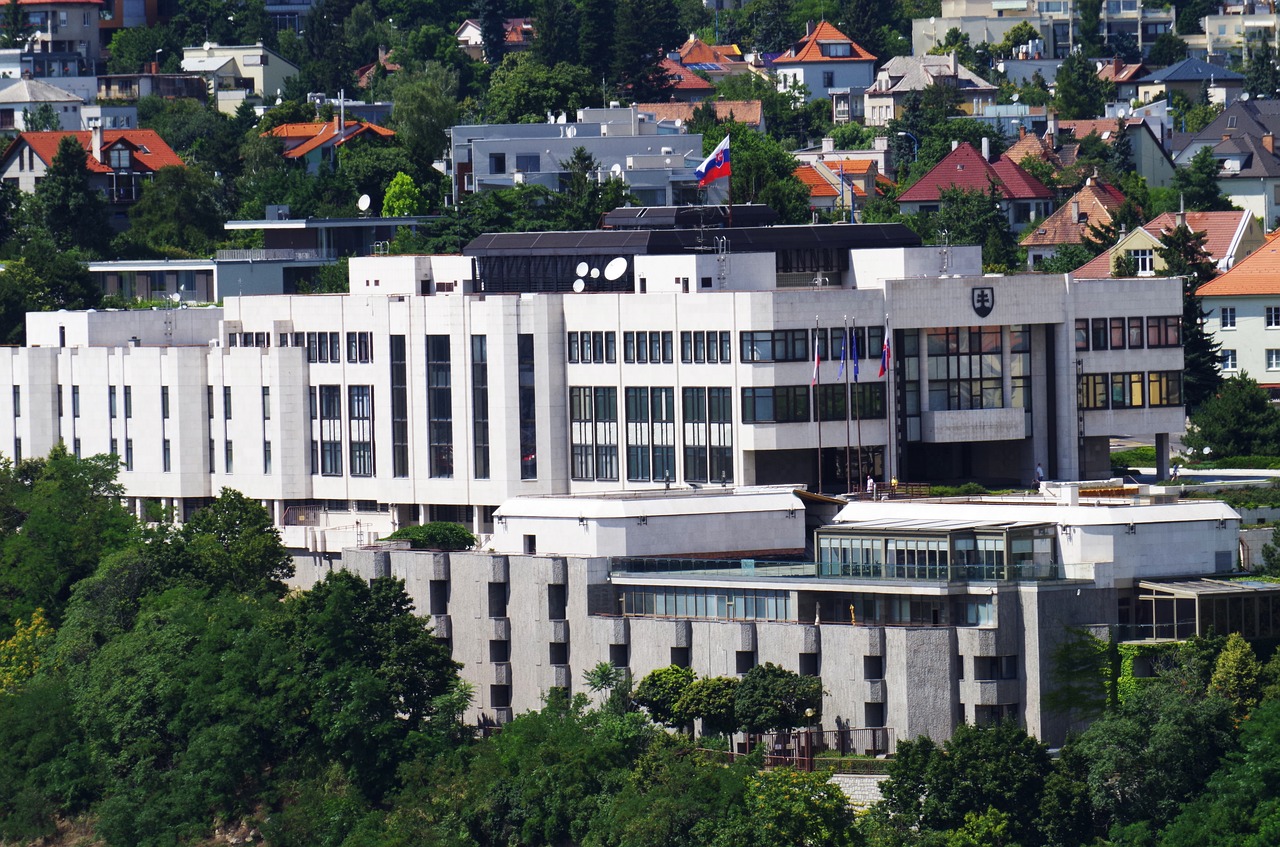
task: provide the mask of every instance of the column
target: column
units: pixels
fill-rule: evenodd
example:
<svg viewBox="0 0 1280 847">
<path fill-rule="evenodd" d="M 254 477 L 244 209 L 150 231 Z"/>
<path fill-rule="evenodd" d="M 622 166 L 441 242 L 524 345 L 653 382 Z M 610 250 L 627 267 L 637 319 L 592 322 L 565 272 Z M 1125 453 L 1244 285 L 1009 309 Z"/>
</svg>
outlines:
<svg viewBox="0 0 1280 847">
<path fill-rule="evenodd" d="M 1156 470 L 1156 475 L 1157 479 L 1168 479 L 1169 475 L 1169 433 L 1156 433 L 1155 438 Z"/>
</svg>

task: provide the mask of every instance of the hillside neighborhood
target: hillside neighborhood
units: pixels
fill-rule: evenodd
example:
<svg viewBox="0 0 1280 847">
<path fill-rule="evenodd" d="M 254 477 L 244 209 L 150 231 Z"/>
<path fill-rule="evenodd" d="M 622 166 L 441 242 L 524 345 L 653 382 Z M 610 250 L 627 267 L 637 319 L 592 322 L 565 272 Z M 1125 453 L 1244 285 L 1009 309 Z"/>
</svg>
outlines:
<svg viewBox="0 0 1280 847">
<path fill-rule="evenodd" d="M 1180 847 L 1274 843 L 1280 760 L 1280 17 L 1273 4 L 1085 0 L 0 0 L 0 844 L 657 847 Z"/>
</svg>

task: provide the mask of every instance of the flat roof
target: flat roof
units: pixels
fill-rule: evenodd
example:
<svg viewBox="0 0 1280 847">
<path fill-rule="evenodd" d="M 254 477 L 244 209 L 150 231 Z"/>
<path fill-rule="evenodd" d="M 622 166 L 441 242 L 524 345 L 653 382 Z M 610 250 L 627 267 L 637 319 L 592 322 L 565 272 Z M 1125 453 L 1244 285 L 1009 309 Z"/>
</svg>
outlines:
<svg viewBox="0 0 1280 847">
<path fill-rule="evenodd" d="M 374 226 L 414 225 L 426 221 L 436 219 L 440 216 L 415 216 L 413 217 L 367 217 L 345 218 L 293 218 L 277 220 L 234 220 L 225 222 L 225 230 L 289 230 L 312 229 L 355 228 Z"/>
<path fill-rule="evenodd" d="M 1201 579 L 1164 582 L 1148 581 L 1139 581 L 1138 586 L 1144 590 L 1161 591 L 1187 597 L 1197 597 L 1215 595 L 1226 595 L 1248 593 L 1280 593 L 1280 583 L 1246 579 L 1236 580 Z"/>
<path fill-rule="evenodd" d="M 1008 499 L 958 502 L 909 500 L 854 501 L 838 513 L 832 526 L 839 527 L 938 530 L 942 529 L 1011 527 L 1040 525 L 1105 526 L 1140 524 L 1178 523 L 1192 521 L 1240 520 L 1240 515 L 1220 500 L 1187 500 L 1171 503 L 1132 503 L 1112 498 L 1100 498 L 1094 501 L 1082 490 L 1079 505 L 1067 505 L 1060 502 L 1037 497 L 1025 501 Z"/>
<path fill-rule="evenodd" d="M 803 511 L 804 505 L 793 487 L 762 486 L 740 488 L 711 486 L 697 489 L 650 490 L 641 492 L 610 492 L 575 495 L 560 495 L 511 498 L 501 504 L 494 515 L 511 519 L 530 518 L 583 518 L 599 520 L 663 516 L 708 515 L 748 512 Z"/>
</svg>

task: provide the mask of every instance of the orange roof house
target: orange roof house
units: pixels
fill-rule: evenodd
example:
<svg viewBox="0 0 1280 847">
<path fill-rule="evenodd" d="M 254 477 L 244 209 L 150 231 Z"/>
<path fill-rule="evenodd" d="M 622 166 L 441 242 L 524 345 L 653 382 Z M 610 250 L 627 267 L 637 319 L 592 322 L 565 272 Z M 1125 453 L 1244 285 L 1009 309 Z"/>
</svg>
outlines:
<svg viewBox="0 0 1280 847">
<path fill-rule="evenodd" d="M 681 64 L 669 58 L 664 58 L 658 63 L 671 82 L 670 94 L 673 100 L 696 103 L 715 93 L 715 86 Z"/>
<path fill-rule="evenodd" d="M 59 145 L 66 136 L 74 137 L 88 153 L 86 167 L 90 174 L 90 185 L 104 193 L 111 207 L 110 217 L 113 227 L 121 231 L 128 227 L 127 207 L 139 198 L 142 183 L 150 180 L 154 172 L 164 167 L 185 167 L 185 163 L 155 131 L 144 129 L 70 131 L 23 132 L 11 141 L 0 159 L 0 177 L 13 180 L 24 193 L 33 193 L 38 180 L 43 178 L 56 156 Z"/>
<path fill-rule="evenodd" d="M 1020 244 L 1027 250 L 1029 268 L 1033 269 L 1045 259 L 1051 257 L 1061 246 L 1069 244 L 1082 244 L 1091 226 L 1103 226 L 1112 223 L 1114 213 L 1122 207 L 1126 198 L 1114 187 L 1089 178 L 1083 187 L 1054 213 L 1028 229 Z"/>
<path fill-rule="evenodd" d="M 1224 374 L 1230 376 L 1242 371 L 1258 379 L 1260 385 L 1269 391 L 1273 400 L 1280 399 L 1280 346 L 1275 340 L 1276 307 L 1280 302 L 1280 239 L 1272 237 L 1228 271 L 1201 286 L 1197 292 L 1207 313 L 1205 328 L 1221 346 L 1222 353 L 1220 366 Z"/>
<path fill-rule="evenodd" d="M 834 123 L 844 123 L 863 115 L 863 93 L 874 83 L 876 57 L 824 19 L 815 26 L 811 24 L 803 38 L 771 62 L 779 89 L 785 92 L 803 86 L 808 89 L 808 101 L 830 100 Z"/>
<path fill-rule="evenodd" d="M 316 173 L 324 161 L 333 166 L 338 148 L 356 138 L 365 137 L 387 138 L 396 135 L 393 131 L 377 125 L 361 121 L 348 121 L 339 129 L 339 118 L 332 121 L 283 124 L 261 134 L 282 139 L 284 144 L 283 156 L 287 159 L 304 161 L 308 173 Z"/>
<path fill-rule="evenodd" d="M 737 101 L 717 100 L 711 102 L 718 121 L 733 121 L 763 132 L 765 128 L 765 118 L 760 100 Z M 660 123 L 688 122 L 692 119 L 694 112 L 701 104 L 686 102 L 675 101 L 664 103 L 638 103 L 634 106 L 639 112 L 653 115 L 655 120 Z"/>
<path fill-rule="evenodd" d="M 1165 213 L 1120 238 L 1114 246 L 1072 273 L 1078 280 L 1111 278 L 1117 258 L 1130 253 L 1137 263 L 1139 275 L 1157 275 L 1165 266 L 1158 254 L 1161 236 L 1184 222 L 1192 231 L 1206 233 L 1205 250 L 1221 271 L 1228 269 L 1257 249 L 1266 241 L 1263 232 L 1252 214 L 1245 211 Z"/>
<path fill-rule="evenodd" d="M 957 144 L 949 154 L 897 198 L 903 213 L 939 210 L 943 190 L 952 188 L 986 191 L 994 184 L 1013 231 L 1022 231 L 1032 222 L 1049 215 L 1053 208 L 1053 193 L 1004 153 L 991 162 L 986 154 L 987 143 L 985 138 L 982 153 L 966 142 Z"/>
</svg>

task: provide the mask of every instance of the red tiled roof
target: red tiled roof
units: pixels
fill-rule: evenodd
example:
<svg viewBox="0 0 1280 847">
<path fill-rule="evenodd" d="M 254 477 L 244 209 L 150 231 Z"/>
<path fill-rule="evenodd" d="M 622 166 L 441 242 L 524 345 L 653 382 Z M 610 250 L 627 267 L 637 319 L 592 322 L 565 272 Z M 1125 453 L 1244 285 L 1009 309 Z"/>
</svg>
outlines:
<svg viewBox="0 0 1280 847">
<path fill-rule="evenodd" d="M 1129 81 L 1147 73 L 1147 67 L 1141 62 L 1127 64 L 1114 59 L 1112 62 L 1105 63 L 1102 68 L 1098 71 L 1097 75 L 1100 80 L 1120 83 Z"/>
<path fill-rule="evenodd" d="M 1125 198 L 1118 190 L 1109 185 L 1096 183 L 1090 179 L 1072 198 L 1051 215 L 1028 230 L 1028 234 L 1021 241 L 1022 246 L 1051 246 L 1082 243 L 1084 235 L 1091 225 L 1104 225 L 1112 220 L 1112 213 L 1123 205 Z M 1078 204 L 1078 209 L 1081 217 L 1079 221 L 1072 219 L 1075 212 L 1074 204 Z"/>
<path fill-rule="evenodd" d="M 302 142 L 284 150 L 285 158 L 300 158 L 312 151 L 328 144 L 341 145 L 353 138 L 367 133 L 389 138 L 395 135 L 393 131 L 374 124 L 358 121 L 346 121 L 343 136 L 337 138 L 336 121 L 284 124 L 278 125 L 262 135 Z"/>
<path fill-rule="evenodd" d="M 792 48 L 774 60 L 774 64 L 817 62 L 872 61 L 877 58 L 831 24 L 824 20 L 817 25 L 812 33 L 808 34 Z M 821 47 L 823 42 L 848 42 L 851 46 L 851 55 L 842 57 L 831 57 L 822 55 Z"/>
<path fill-rule="evenodd" d="M 124 144 L 132 149 L 134 162 L 149 170 L 154 171 L 167 166 L 186 166 L 183 161 L 155 131 L 146 129 L 128 129 L 124 130 L 104 130 L 102 144 L 103 154 L 118 144 Z M 23 132 L 12 141 L 6 150 L 3 158 L 7 159 L 13 149 L 24 141 L 47 166 L 51 164 L 56 156 L 59 144 L 64 136 L 75 136 L 87 153 L 87 169 L 94 173 L 112 173 L 114 169 L 93 157 L 93 140 L 91 131 L 43 131 L 39 132 Z"/>
<path fill-rule="evenodd" d="M 794 174 L 809 190 L 810 198 L 826 198 L 838 196 L 839 192 L 826 179 L 822 177 L 812 165 L 802 164 L 795 169 Z"/>
<path fill-rule="evenodd" d="M 1072 272 L 1075 279 L 1106 279 L 1111 277 L 1112 271 L 1112 252 L 1109 248 Z"/>
<path fill-rule="evenodd" d="M 709 45 L 696 37 L 691 38 L 679 48 L 680 62 L 685 65 L 696 64 L 724 64 L 742 61 L 741 56 L 734 56 L 723 52 L 719 49 Z"/>
<path fill-rule="evenodd" d="M 874 161 L 867 159 L 839 159 L 835 160 L 826 160 L 824 163 L 827 168 L 836 173 L 843 173 L 848 175 L 861 174 L 866 174 L 875 165 Z"/>
<path fill-rule="evenodd" d="M 1280 295 L 1280 240 L 1271 237 L 1267 242 L 1222 275 L 1201 286 L 1196 292 L 1201 296 Z"/>
<path fill-rule="evenodd" d="M 1248 211 L 1196 212 L 1185 212 L 1187 226 L 1193 232 L 1205 232 L 1205 248 L 1210 257 L 1216 262 L 1227 257 L 1237 233 L 1247 221 Z M 1158 238 L 1162 233 L 1176 229 L 1178 213 L 1169 212 L 1158 216 L 1143 226 L 1145 230 Z"/>
<path fill-rule="evenodd" d="M 938 200 L 942 190 L 953 187 L 971 190 L 987 190 L 993 180 L 1004 199 L 1051 199 L 1053 193 L 1036 179 L 1003 154 L 994 165 L 987 162 L 978 150 L 967 142 L 961 144 L 898 198 L 899 202 L 933 202 Z"/>
<path fill-rule="evenodd" d="M 1114 138 L 1119 123 L 1117 119 L 1072 120 L 1062 120 L 1058 122 L 1060 134 L 1069 130 L 1077 141 L 1082 140 L 1092 133 L 1096 133 L 1104 142 L 1109 144 Z M 1128 119 L 1124 122 L 1126 127 L 1139 125 L 1144 122 L 1140 119 Z"/>
<path fill-rule="evenodd" d="M 759 127 L 763 116 L 761 100 L 737 101 L 717 100 L 712 103 L 718 120 L 733 120 L 748 126 Z M 701 104 L 681 102 L 635 104 L 638 111 L 653 114 L 658 121 L 691 120 L 694 112 Z"/>
<path fill-rule="evenodd" d="M 692 71 L 685 68 L 680 64 L 668 58 L 664 58 L 659 64 L 672 80 L 674 89 L 682 91 L 699 91 L 710 92 L 716 90 L 714 85 L 698 76 Z"/>
</svg>

